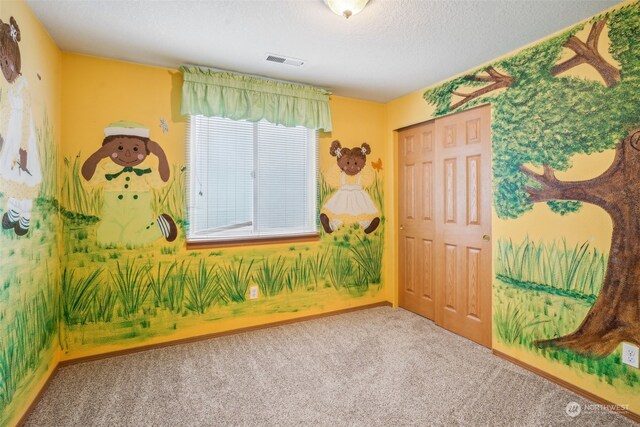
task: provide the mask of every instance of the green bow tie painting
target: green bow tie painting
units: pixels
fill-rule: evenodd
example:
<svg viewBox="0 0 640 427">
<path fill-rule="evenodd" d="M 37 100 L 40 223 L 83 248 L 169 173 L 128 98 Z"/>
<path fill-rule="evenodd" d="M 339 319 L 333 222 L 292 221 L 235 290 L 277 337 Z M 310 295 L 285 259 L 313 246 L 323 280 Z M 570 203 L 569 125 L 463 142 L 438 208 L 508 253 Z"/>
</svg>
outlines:
<svg viewBox="0 0 640 427">
<path fill-rule="evenodd" d="M 110 181 L 118 177 L 123 173 L 135 173 L 136 176 L 140 176 L 151 173 L 152 172 L 151 168 L 144 169 L 140 169 L 131 167 L 124 167 L 121 171 L 116 173 L 110 174 L 105 174 L 105 178 L 109 181 Z"/>
</svg>

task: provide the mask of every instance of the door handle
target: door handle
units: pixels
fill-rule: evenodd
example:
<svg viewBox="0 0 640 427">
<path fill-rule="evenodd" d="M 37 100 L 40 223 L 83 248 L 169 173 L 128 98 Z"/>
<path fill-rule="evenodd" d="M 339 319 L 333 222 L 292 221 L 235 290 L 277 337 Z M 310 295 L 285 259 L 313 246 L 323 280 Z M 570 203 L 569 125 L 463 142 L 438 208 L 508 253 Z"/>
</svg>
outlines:
<svg viewBox="0 0 640 427">
<path fill-rule="evenodd" d="M 404 230 L 404 226 L 402 223 L 399 228 L 401 229 L 399 230 Z"/>
<path fill-rule="evenodd" d="M 485 235 L 482 236 L 482 239 L 486 241 L 490 241 L 490 236 L 485 234 Z"/>
</svg>

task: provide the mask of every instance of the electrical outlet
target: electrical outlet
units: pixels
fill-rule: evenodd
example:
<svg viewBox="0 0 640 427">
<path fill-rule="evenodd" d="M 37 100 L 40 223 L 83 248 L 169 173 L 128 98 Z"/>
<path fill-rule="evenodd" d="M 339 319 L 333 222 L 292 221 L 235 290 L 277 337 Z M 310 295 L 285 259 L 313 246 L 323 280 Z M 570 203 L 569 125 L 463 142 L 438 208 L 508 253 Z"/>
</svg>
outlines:
<svg viewBox="0 0 640 427">
<path fill-rule="evenodd" d="M 623 343 L 622 348 L 622 361 L 623 363 L 634 367 L 639 369 L 639 347 L 628 343 Z"/>
<path fill-rule="evenodd" d="M 252 299 L 257 299 L 258 297 L 258 287 L 256 286 L 251 286 L 250 289 L 250 293 L 249 298 Z"/>
</svg>

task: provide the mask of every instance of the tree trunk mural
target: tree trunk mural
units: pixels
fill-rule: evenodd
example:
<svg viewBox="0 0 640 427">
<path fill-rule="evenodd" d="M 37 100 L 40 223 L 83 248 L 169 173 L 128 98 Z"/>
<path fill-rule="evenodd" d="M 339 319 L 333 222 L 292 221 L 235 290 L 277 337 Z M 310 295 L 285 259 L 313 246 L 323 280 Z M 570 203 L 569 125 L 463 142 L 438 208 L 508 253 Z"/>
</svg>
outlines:
<svg viewBox="0 0 640 427">
<path fill-rule="evenodd" d="M 578 34 L 584 26 L 576 26 L 565 33 L 525 49 L 514 55 L 428 90 L 423 94 L 426 101 L 434 105 L 438 116 L 490 101 L 492 106 L 493 172 L 493 205 L 500 219 L 515 219 L 530 211 L 534 204 L 544 202 L 556 213 L 563 215 L 578 211 L 583 203 L 597 205 L 608 213 L 614 225 L 605 279 L 595 302 L 574 332 L 562 337 L 549 336 L 534 342 L 541 347 L 560 347 L 596 357 L 608 356 L 623 340 L 640 345 L 640 166 L 640 21 L 640 1 L 594 18 L 588 25 L 588 34 L 582 41 Z M 598 153 L 615 148 L 615 159 L 607 171 L 595 178 L 582 181 L 564 181 L 557 178 L 555 172 L 571 170 L 574 155 Z M 616 63 L 609 63 L 598 50 L 608 26 L 608 49 Z M 593 70 L 590 74 L 575 76 L 564 73 L 581 64 L 588 64 Z M 527 165 L 542 167 L 543 173 L 535 173 Z M 573 53 L 567 60 L 561 60 L 562 53 Z"/>
<path fill-rule="evenodd" d="M 538 174 L 521 165 L 521 171 L 540 184 L 541 188 L 526 188 L 532 202 L 542 202 L 552 200 L 574 200 L 596 205 L 604 209 L 611 217 L 613 224 L 613 232 L 609 258 L 605 280 L 598 298 L 576 331 L 567 336 L 536 342 L 541 346 L 557 345 L 582 353 L 589 353 L 600 356 L 605 356 L 613 351 L 621 341 L 629 341 L 640 345 L 640 252 L 640 217 L 638 213 L 640 206 L 640 187 L 637 183 L 637 179 L 640 175 L 640 129 L 636 129 L 617 145 L 615 160 L 606 172 L 591 180 L 571 182 L 558 180 L 550 167 L 544 166 L 544 174 Z"/>
</svg>

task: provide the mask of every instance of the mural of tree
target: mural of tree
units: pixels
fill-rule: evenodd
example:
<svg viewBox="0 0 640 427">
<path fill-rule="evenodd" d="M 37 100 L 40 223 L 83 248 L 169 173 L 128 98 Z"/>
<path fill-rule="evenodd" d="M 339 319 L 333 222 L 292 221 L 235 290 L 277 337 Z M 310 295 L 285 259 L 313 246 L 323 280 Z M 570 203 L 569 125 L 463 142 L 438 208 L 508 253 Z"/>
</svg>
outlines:
<svg viewBox="0 0 640 427">
<path fill-rule="evenodd" d="M 584 27 L 580 26 L 510 57 L 426 91 L 424 99 L 435 106 L 437 116 L 490 101 L 493 109 L 493 165 L 494 205 L 500 218 L 516 218 L 532 209 L 534 203 L 545 202 L 555 212 L 562 215 L 577 211 L 583 202 L 599 206 L 609 214 L 613 223 L 613 233 L 605 280 L 598 298 L 578 328 L 569 335 L 536 342 L 540 346 L 557 346 L 596 356 L 605 356 L 613 351 L 621 341 L 640 343 L 640 199 L 640 1 L 598 17 L 585 25 L 591 26 L 585 41 L 576 36 Z M 557 178 L 555 172 L 570 170 L 572 155 L 603 152 L 615 148 L 615 159 L 606 172 L 595 178 L 582 181 L 564 181 Z M 602 82 L 562 74 L 579 64 L 589 64 L 602 78 Z M 608 63 L 597 49 L 606 25 L 609 31 L 609 51 L 617 64 Z M 569 60 L 559 62 L 565 48 L 574 54 Z M 542 168 L 542 173 L 535 172 L 532 167 Z"/>
</svg>

